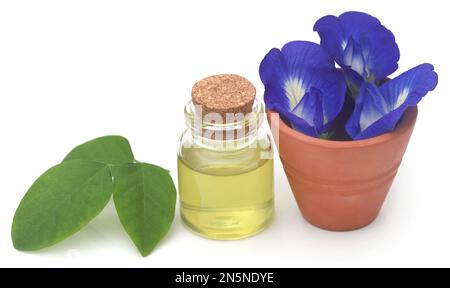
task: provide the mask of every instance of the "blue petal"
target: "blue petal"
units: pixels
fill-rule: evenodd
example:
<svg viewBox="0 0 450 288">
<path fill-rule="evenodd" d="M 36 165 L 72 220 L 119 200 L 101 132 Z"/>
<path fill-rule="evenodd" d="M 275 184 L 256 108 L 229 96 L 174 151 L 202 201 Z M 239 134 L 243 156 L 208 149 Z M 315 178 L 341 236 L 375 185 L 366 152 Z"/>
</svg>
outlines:
<svg viewBox="0 0 450 288">
<path fill-rule="evenodd" d="M 344 103 L 346 87 L 344 78 L 341 72 L 336 69 L 333 58 L 319 45 L 309 42 L 297 41 L 286 44 L 281 50 L 273 49 L 265 56 L 260 67 L 260 77 L 265 86 L 264 98 L 267 107 L 281 113 L 293 123 L 293 118 L 299 118 L 303 120 L 300 125 L 294 125 L 298 130 L 311 135 L 309 129 L 312 125 L 316 131 L 320 131 L 325 125 L 333 121 L 340 111 Z M 318 119 L 320 114 L 320 121 L 312 121 L 311 119 Z M 303 131 L 306 124 L 308 132 Z"/>
<path fill-rule="evenodd" d="M 280 114 L 286 118 L 291 124 L 292 128 L 305 134 L 312 137 L 319 137 L 320 135 L 316 128 L 315 127 L 310 125 L 303 119 L 298 117 L 294 114 L 291 112 L 286 113 L 288 114 L 283 114 L 281 111 Z"/>
<path fill-rule="evenodd" d="M 278 112 L 283 120 L 287 120 L 287 121 L 291 126 L 293 128 L 298 131 L 300 131 L 305 134 L 312 137 L 318 137 L 319 135 L 317 131 L 314 126 L 312 126 L 305 120 L 297 116 L 297 115 L 290 111 L 283 108 L 278 105 L 275 105 L 271 110 Z"/>
<path fill-rule="evenodd" d="M 402 106 L 392 111 L 385 115 L 355 137 L 354 140 L 359 140 L 372 138 L 394 130 L 404 113 L 408 107 L 406 106 Z"/>
<path fill-rule="evenodd" d="M 365 83 L 361 86 L 359 95 L 356 101 L 356 107 L 346 126 L 347 131 L 352 138 L 356 140 L 370 138 L 392 131 L 395 127 L 408 107 L 417 105 L 423 97 L 437 86 L 438 77 L 434 70 L 433 66 L 429 64 L 422 64 L 406 72 L 394 79 L 384 84 L 379 88 L 370 83 Z"/>
<path fill-rule="evenodd" d="M 402 74 L 391 81 L 387 82 L 380 87 L 381 93 L 386 96 L 386 101 L 390 109 L 395 109 L 402 105 L 413 106 L 417 105 L 424 96 L 429 92 L 436 88 L 438 81 L 438 76 L 434 71 L 433 65 L 429 64 L 422 64 Z"/>
<path fill-rule="evenodd" d="M 323 126 L 324 122 L 322 99 L 322 95 L 320 91 L 316 88 L 312 87 L 310 91 L 306 93 L 302 99 L 294 109 L 292 112 L 294 114 L 300 118 L 305 120 L 310 126 L 315 127 L 319 132 Z"/>
<path fill-rule="evenodd" d="M 324 129 L 327 129 L 331 127 L 335 119 L 341 111 L 344 105 L 346 95 L 347 87 L 345 82 L 345 78 L 342 72 L 336 69 L 325 71 L 320 71 L 318 75 L 320 83 L 316 83 L 313 87 L 318 89 L 321 93 L 322 97 L 323 115 L 323 121 Z"/>
<path fill-rule="evenodd" d="M 349 68 L 357 73 L 358 75 L 363 76 L 366 74 L 366 61 L 363 56 L 363 52 L 361 47 L 359 43 L 353 40 L 353 38 L 349 38 L 351 39 L 348 39 L 347 44 L 343 52 L 343 62 L 345 66 L 345 68 Z"/>
<path fill-rule="evenodd" d="M 377 122 L 381 119 L 385 119 L 383 117 L 389 113 L 386 107 L 386 101 L 380 90 L 374 84 L 365 82 L 360 88 L 360 92 L 356 100 L 356 104 L 355 109 L 347 123 L 346 128 L 348 133 L 353 139 L 358 140 L 360 139 L 374 137 L 392 129 L 396 126 L 388 126 L 384 121 Z M 386 120 L 395 120 L 395 123 L 399 120 L 390 118 Z M 378 127 L 378 124 L 386 127 Z M 376 127 L 371 126 L 377 123 Z M 378 130 L 382 131 L 378 135 Z"/>
<path fill-rule="evenodd" d="M 335 68 L 334 60 L 328 54 L 321 46 L 315 43 L 310 42 L 306 41 L 294 41 L 288 43 L 284 45 L 281 51 L 282 54 L 285 55 L 285 61 L 286 67 L 288 72 L 301 73 L 306 68 L 333 69 Z"/>
<path fill-rule="evenodd" d="M 398 62 L 400 58 L 400 52 L 395 40 L 394 34 L 383 26 L 380 26 L 378 30 L 376 30 L 372 33 L 366 34 L 361 36 L 359 42 L 360 43 L 363 55 L 366 61 L 365 79 L 374 83 L 378 83 L 385 80 L 390 75 L 398 69 Z"/>
<path fill-rule="evenodd" d="M 283 82 L 285 77 L 285 69 L 283 61 L 283 56 L 279 49 L 274 48 L 267 54 L 263 60 L 260 65 L 260 77 L 262 81 L 265 85 L 264 100 L 267 108 L 274 110 L 277 107 L 281 108 L 284 110 L 289 110 L 290 104 L 289 106 L 288 98 L 282 97 L 284 94 L 284 88 L 279 83 Z"/>
<path fill-rule="evenodd" d="M 314 27 L 314 31 L 318 32 L 321 39 L 321 44 L 334 58 L 339 65 L 345 69 L 349 68 L 356 72 L 362 80 L 356 81 L 360 83 L 364 80 L 375 83 L 383 80 L 398 69 L 398 61 L 400 57 L 400 53 L 393 34 L 381 24 L 377 18 L 361 12 L 347 12 L 338 17 L 332 16 L 326 16 L 318 20 Z"/>
</svg>

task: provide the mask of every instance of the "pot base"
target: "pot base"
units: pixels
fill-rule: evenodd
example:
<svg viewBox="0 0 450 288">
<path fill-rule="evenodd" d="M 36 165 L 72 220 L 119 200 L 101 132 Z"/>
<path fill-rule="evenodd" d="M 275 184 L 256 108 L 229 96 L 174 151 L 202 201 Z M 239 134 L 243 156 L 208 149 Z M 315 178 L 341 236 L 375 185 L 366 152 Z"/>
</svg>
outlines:
<svg viewBox="0 0 450 288">
<path fill-rule="evenodd" d="M 332 227 L 330 226 L 325 225 L 321 225 L 321 223 L 316 223 L 312 222 L 315 220 L 308 219 L 308 217 L 302 214 L 304 219 L 311 225 L 323 230 L 333 232 L 350 232 L 359 230 L 371 225 L 378 217 L 378 213 L 376 216 L 365 223 L 358 226 L 343 228 Z"/>
</svg>

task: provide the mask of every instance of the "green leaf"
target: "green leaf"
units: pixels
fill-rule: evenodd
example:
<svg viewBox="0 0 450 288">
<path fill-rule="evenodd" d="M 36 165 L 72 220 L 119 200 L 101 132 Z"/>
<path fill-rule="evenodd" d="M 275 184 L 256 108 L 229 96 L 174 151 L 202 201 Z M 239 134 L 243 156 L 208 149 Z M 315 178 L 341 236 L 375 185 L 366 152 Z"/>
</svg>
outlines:
<svg viewBox="0 0 450 288">
<path fill-rule="evenodd" d="M 114 183 L 113 199 L 121 222 L 125 229 L 140 252 L 144 256 L 148 256 L 168 232 L 173 221 L 175 212 L 176 196 L 176 190 L 171 177 L 167 170 L 161 168 L 153 165 L 141 163 L 123 165 L 119 167 L 115 167 L 113 171 L 115 184 Z"/>
<path fill-rule="evenodd" d="M 108 164 L 117 165 L 128 163 L 133 163 L 135 159 L 129 143 L 127 139 L 121 136 L 106 136 L 104 137 L 98 138 L 85 143 L 73 149 L 66 157 L 63 161 L 78 160 L 83 160 L 94 161 Z"/>
<path fill-rule="evenodd" d="M 100 213 L 109 201 L 113 190 L 113 185 L 111 173 L 109 166 L 98 162 L 78 161 L 70 161 L 58 165 L 52 168 L 39 177 L 23 198 L 15 214 L 12 227 L 12 238 L 15 249 L 26 251 L 32 251 L 42 249 L 53 245 L 78 232 Z"/>
</svg>

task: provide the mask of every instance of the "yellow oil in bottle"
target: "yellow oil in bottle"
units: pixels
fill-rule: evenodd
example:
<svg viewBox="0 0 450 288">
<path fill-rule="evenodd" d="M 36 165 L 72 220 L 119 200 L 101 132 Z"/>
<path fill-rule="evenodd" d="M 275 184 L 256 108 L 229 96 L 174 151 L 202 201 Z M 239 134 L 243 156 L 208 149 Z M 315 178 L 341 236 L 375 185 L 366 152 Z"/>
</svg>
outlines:
<svg viewBox="0 0 450 288">
<path fill-rule="evenodd" d="M 244 238 L 257 233 L 269 225 L 273 216 L 274 197 L 273 192 L 273 159 L 261 159 L 261 149 L 247 148 L 231 153 L 224 153 L 197 148 L 183 150 L 183 157 L 178 157 L 178 176 L 182 218 L 189 228 L 195 232 L 208 238 L 224 240 L 232 240 Z"/>
</svg>

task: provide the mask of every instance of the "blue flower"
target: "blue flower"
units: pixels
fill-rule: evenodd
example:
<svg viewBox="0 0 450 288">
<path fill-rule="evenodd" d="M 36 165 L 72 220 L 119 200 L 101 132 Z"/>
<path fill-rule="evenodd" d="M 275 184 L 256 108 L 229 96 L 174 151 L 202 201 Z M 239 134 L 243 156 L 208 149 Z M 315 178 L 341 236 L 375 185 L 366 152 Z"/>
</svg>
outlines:
<svg viewBox="0 0 450 288">
<path fill-rule="evenodd" d="M 378 87 L 371 83 L 366 82 L 361 87 L 356 102 L 356 106 L 354 111 L 346 125 L 346 129 L 349 135 L 355 140 L 371 138 L 393 130 L 401 118 L 406 109 L 411 106 L 416 106 L 427 93 L 435 89 L 438 81 L 438 76 L 434 71 L 434 67 L 430 64 L 422 64 L 408 71 L 394 79 Z"/>
<path fill-rule="evenodd" d="M 325 48 L 334 58 L 339 65 L 343 68 L 346 73 L 347 79 L 354 86 L 359 87 L 363 81 L 378 84 L 398 69 L 398 62 L 400 57 L 400 53 L 394 37 L 393 33 L 384 27 L 377 18 L 361 12 L 347 12 L 338 17 L 329 15 L 322 18 L 317 21 L 313 30 L 318 32 L 321 39 L 321 46 Z"/>
<path fill-rule="evenodd" d="M 339 113 L 343 105 L 345 99 L 346 85 L 344 77 L 341 72 L 336 69 L 334 60 L 320 45 L 310 42 L 296 41 L 286 44 L 281 50 L 273 48 L 264 58 L 260 66 L 260 77 L 265 86 L 264 98 L 267 108 L 278 112 L 285 119 L 291 122 L 292 128 L 314 137 L 319 137 L 329 129 L 333 121 Z"/>
</svg>

